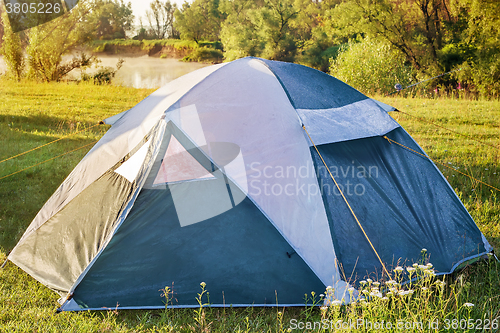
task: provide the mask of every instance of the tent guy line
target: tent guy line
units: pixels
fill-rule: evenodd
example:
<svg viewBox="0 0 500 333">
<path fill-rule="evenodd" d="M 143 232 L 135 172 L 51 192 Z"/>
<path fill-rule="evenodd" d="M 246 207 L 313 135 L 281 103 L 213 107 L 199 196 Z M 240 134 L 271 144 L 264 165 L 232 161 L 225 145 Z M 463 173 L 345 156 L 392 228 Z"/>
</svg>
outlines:
<svg viewBox="0 0 500 333">
<path fill-rule="evenodd" d="M 428 156 L 419 152 L 416 151 L 402 144 L 391 139 L 386 136 L 384 136 L 384 140 L 385 138 L 390 144 L 394 143 L 398 145 L 403 148 L 415 153 L 428 159 L 435 163 L 439 164 L 445 167 L 455 171 L 465 176 L 466 176 L 475 181 L 485 185 L 500 192 L 500 189 L 497 188 L 470 175 L 464 173 L 456 169 L 438 161 L 436 161 L 432 159 Z"/>
<path fill-rule="evenodd" d="M 45 163 L 52 160 L 63 156 L 76 151 L 82 149 L 91 145 L 95 144 L 98 140 L 95 140 L 95 141 L 80 147 L 64 153 L 51 158 L 33 165 L 22 169 L 12 173 L 5 176 L 0 177 L 0 180 L 4 179 L 19 173 L 25 171 L 29 169 Z"/>
<path fill-rule="evenodd" d="M 336 180 L 322 156 L 310 135 L 304 124 L 302 127 L 306 133 L 308 137 L 315 149 L 320 158 L 327 170 L 330 176 L 334 182 L 342 197 L 356 221 L 368 242 L 376 255 L 382 266 L 384 273 L 386 273 L 388 278 L 391 279 L 391 276 L 376 249 L 366 233 L 359 220 L 348 201 Z"/>
<path fill-rule="evenodd" d="M 62 140 L 93 128 L 100 125 L 100 123 L 94 125 L 76 132 L 67 135 L 55 140 L 42 145 L 29 150 L 10 157 L 0 161 L 0 163 L 6 162 L 7 161 L 21 156 L 26 154 L 44 147 Z"/>
<path fill-rule="evenodd" d="M 462 70 L 462 68 L 458 68 L 460 69 L 457 69 L 447 72 L 441 74 L 422 81 L 415 83 L 405 87 L 401 87 L 401 86 L 398 82 L 396 85 L 396 90 L 392 92 L 387 95 L 388 96 L 392 95 L 401 91 L 418 85 L 435 79 L 446 75 L 449 74 Z"/>
<path fill-rule="evenodd" d="M 477 139 L 470 136 L 454 130 L 445 127 L 434 122 L 428 120 L 424 118 L 413 115 L 407 112 L 402 111 L 398 109 L 394 110 L 394 112 L 396 112 L 404 114 L 417 119 L 424 122 L 435 126 L 446 130 L 459 135 L 466 138 L 477 142 L 486 146 L 488 146 L 498 150 L 499 148 L 500 150 L 500 146 L 496 146 Z"/>
</svg>

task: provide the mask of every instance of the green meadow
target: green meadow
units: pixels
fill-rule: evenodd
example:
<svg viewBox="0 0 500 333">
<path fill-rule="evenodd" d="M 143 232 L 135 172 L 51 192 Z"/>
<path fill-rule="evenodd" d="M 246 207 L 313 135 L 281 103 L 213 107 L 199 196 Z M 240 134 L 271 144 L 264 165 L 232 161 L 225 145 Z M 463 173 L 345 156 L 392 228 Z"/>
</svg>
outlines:
<svg viewBox="0 0 500 333">
<path fill-rule="evenodd" d="M 56 314 L 58 295 L 37 282 L 10 262 L 0 272 L 0 332 L 287 332 L 291 331 L 392 332 L 488 332 L 498 331 L 500 324 L 500 263 L 494 259 L 478 261 L 447 277 L 435 277 L 424 257 L 420 267 L 401 267 L 420 279 L 416 282 L 401 286 L 398 274 L 393 281 L 382 283 L 367 280 L 358 291 L 366 299 L 349 305 L 333 304 L 321 307 L 275 308 L 226 308 L 170 309 L 151 311 L 118 311 L 114 309 L 92 312 Z M 152 90 L 86 84 L 14 82 L 0 79 L 0 162 L 0 211 L 0 259 L 2 263 L 40 208 L 79 161 L 109 127 L 98 124 L 100 120 L 130 108 L 150 94 Z M 500 245 L 500 192 L 478 181 L 500 189 L 500 150 L 494 146 L 500 146 L 500 101 L 494 101 L 444 97 L 426 98 L 377 96 L 376 98 L 409 114 L 394 112 L 390 113 L 415 139 L 436 163 L 457 193 L 488 240 L 497 249 Z M 192 296 L 202 304 L 207 303 L 206 292 L 211 288 L 200 286 L 200 293 Z M 58 139 L 59 141 L 15 158 L 3 160 Z M 304 295 L 308 303 L 319 303 L 322 295 Z"/>
</svg>

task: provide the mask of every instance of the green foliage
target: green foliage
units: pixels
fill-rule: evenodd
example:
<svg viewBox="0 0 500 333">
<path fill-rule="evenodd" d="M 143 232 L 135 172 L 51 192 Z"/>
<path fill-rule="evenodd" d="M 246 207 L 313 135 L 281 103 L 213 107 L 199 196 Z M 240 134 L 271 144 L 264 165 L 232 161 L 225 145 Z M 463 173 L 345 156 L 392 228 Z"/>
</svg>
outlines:
<svg viewBox="0 0 500 333">
<path fill-rule="evenodd" d="M 63 55 L 68 54 L 76 47 L 90 41 L 90 37 L 95 28 L 91 21 L 84 20 L 88 14 L 96 10 L 96 2 L 82 0 L 68 15 L 64 15 L 45 24 L 30 29 L 27 35 L 28 39 L 28 45 L 26 49 L 28 68 L 28 76 L 35 79 L 47 82 L 52 81 L 58 81 L 75 68 L 84 68 L 91 65 L 90 58 L 85 56 L 78 57 L 74 57 L 69 61 L 63 62 Z"/>
<path fill-rule="evenodd" d="M 358 41 L 350 41 L 348 45 L 332 62 L 329 73 L 364 93 L 370 94 L 379 93 L 387 94 L 395 90 L 394 86 L 398 83 L 404 87 L 412 83 L 413 77 L 413 73 L 411 67 L 405 64 L 405 56 L 398 50 L 390 46 L 387 42 L 379 41 L 370 38 L 366 38 Z"/>
<path fill-rule="evenodd" d="M 4 7 L 0 6 L 0 21 L 3 24 L 0 24 L 0 47 L 2 46 L 4 33 L 4 27 L 5 23 L 3 23 L 2 21 L 3 13 L 3 8 Z"/>
<path fill-rule="evenodd" d="M 0 49 L 0 54 L 2 54 L 8 69 L 8 73 L 15 79 L 19 81 L 24 75 L 25 69 L 25 60 L 22 48 L 21 43 L 20 35 L 12 32 L 8 18 L 7 13 L 2 13 L 1 18 L 3 29 L 2 46 Z"/>
<path fill-rule="evenodd" d="M 258 39 L 257 30 L 253 22 L 253 13 L 257 8 L 259 4 L 257 2 L 242 0 L 226 1 L 223 7 L 223 11 L 228 15 L 222 26 L 221 35 L 221 41 L 224 46 L 224 56 L 226 61 L 230 61 L 247 56 L 260 56 L 262 51 L 264 42 Z"/>
<path fill-rule="evenodd" d="M 330 18 L 334 23 L 338 34 L 348 37 L 355 33 L 383 39 L 404 54 L 407 60 L 416 69 L 428 75 L 434 75 L 440 71 L 437 52 L 442 48 L 445 31 L 443 22 L 451 19 L 447 10 L 446 2 L 438 0 L 412 0 L 403 2 L 394 0 L 382 0 L 378 1 L 364 0 L 353 0 L 344 2 L 332 10 Z"/>
<path fill-rule="evenodd" d="M 221 50 L 214 49 L 209 47 L 198 47 L 189 55 L 183 58 L 183 61 L 209 62 L 214 63 L 218 63 L 222 62 L 223 56 L 223 54 Z"/>
<path fill-rule="evenodd" d="M 295 55 L 297 51 L 297 40 L 295 36 L 297 32 L 292 23 L 297 16 L 299 10 L 294 7 L 294 0 L 267 0 L 251 2 L 247 3 L 243 0 L 229 4 L 226 8 L 229 13 L 227 20 L 224 22 L 221 34 L 221 39 L 226 51 L 225 56 L 226 60 L 232 60 L 246 56 L 257 56 L 269 59 L 276 60 L 293 61 Z"/>
<path fill-rule="evenodd" d="M 194 0 L 191 4 L 187 2 L 184 3 L 181 9 L 176 10 L 174 27 L 179 31 L 182 39 L 193 40 L 198 43 L 200 40 L 218 41 L 221 28 L 221 24 L 226 17 L 219 11 L 219 0 Z"/>
<path fill-rule="evenodd" d="M 472 56 L 468 57 L 467 61 L 462 65 L 463 69 L 455 76 L 460 80 L 466 84 L 471 91 L 480 95 L 485 96 L 500 97 L 500 2 L 489 0 L 466 0 L 464 6 L 469 14 L 467 18 L 467 29 L 465 30 L 464 43 L 475 52 Z"/>
<path fill-rule="evenodd" d="M 122 66 L 125 60 L 120 58 L 116 65 L 116 69 L 110 67 L 106 67 L 100 66 L 96 64 L 98 70 L 93 74 L 87 74 L 86 72 L 82 72 L 81 77 L 81 81 L 85 82 L 86 81 L 90 81 L 97 85 L 111 84 L 114 77 L 115 77 L 116 73 Z"/>
<path fill-rule="evenodd" d="M 330 66 L 331 61 L 337 57 L 340 50 L 346 45 L 343 44 L 331 46 L 331 42 L 326 33 L 319 29 L 313 32 L 315 33 L 310 40 L 304 43 L 301 54 L 296 59 L 297 62 L 317 69 L 327 73 Z"/>
<path fill-rule="evenodd" d="M 129 1 L 126 5 L 123 0 L 98 0 L 96 9 L 85 19 L 93 22 L 97 26 L 93 35 L 93 39 L 107 40 L 121 38 L 126 38 L 126 32 L 131 31 L 133 27 L 134 16 L 132 12 L 131 4 Z"/>
</svg>

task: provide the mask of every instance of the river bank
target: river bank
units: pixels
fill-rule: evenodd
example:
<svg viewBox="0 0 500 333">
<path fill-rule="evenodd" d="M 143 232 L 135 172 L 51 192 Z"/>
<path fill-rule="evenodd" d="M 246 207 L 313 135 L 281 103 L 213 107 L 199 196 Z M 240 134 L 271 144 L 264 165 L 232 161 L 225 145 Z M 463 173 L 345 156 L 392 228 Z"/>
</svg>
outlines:
<svg viewBox="0 0 500 333">
<path fill-rule="evenodd" d="M 209 63 L 189 62 L 182 61 L 177 58 L 169 58 L 151 57 L 147 55 L 135 54 L 123 54 L 109 55 L 105 53 L 95 53 L 96 57 L 101 61 L 97 66 L 115 68 L 120 59 L 124 60 L 122 67 L 117 71 L 112 84 L 128 87 L 154 89 L 158 88 L 177 78 L 190 72 L 209 65 Z M 79 69 L 74 70 L 68 75 L 67 79 L 72 80 L 79 80 L 84 72 L 88 74 L 95 73 L 98 69 L 94 67 L 83 71 Z M 2 56 L 0 56 L 0 74 L 5 73 L 7 68 Z M 68 60 L 72 56 L 67 56 L 64 60 Z"/>
<path fill-rule="evenodd" d="M 222 45 L 218 42 L 198 42 L 174 39 L 158 40 L 130 40 L 118 39 L 114 40 L 94 40 L 87 49 L 95 55 L 118 55 L 130 57 L 139 56 L 146 56 L 160 58 L 168 58 L 181 59 L 186 62 L 219 63 L 223 61 Z"/>
</svg>

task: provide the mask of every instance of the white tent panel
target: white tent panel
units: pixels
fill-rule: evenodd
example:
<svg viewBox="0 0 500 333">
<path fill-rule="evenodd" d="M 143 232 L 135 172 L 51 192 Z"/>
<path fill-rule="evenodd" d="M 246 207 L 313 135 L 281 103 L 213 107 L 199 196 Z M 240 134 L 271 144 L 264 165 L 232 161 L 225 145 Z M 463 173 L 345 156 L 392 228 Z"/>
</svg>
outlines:
<svg viewBox="0 0 500 333">
<path fill-rule="evenodd" d="M 366 99 L 338 108 L 313 110 L 311 109 L 296 109 L 309 134 L 316 145 L 338 142 L 383 135 L 400 126 L 398 123 L 384 111 L 371 99 Z"/>
<path fill-rule="evenodd" d="M 131 183 L 135 181 L 143 164 L 147 154 L 150 142 L 149 139 L 143 146 L 124 163 L 114 171 L 121 175 L 131 182 Z"/>
<path fill-rule="evenodd" d="M 202 129 L 203 135 L 178 120 L 180 111 L 173 110 L 167 114 L 197 145 L 203 145 L 205 140 L 209 146 L 223 142 L 233 143 L 239 146 L 245 166 L 244 170 L 235 171 L 229 176 L 243 191 L 248 185 L 248 195 L 274 224 L 281 233 L 318 276 L 325 285 L 332 285 L 341 279 L 335 264 L 335 255 L 327 218 L 311 159 L 308 142 L 304 138 L 299 118 L 278 81 L 269 69 L 258 60 L 244 59 L 222 69 L 195 87 L 175 105 L 181 108 L 189 107 L 191 111 L 196 108 Z M 279 170 L 288 170 L 289 176 L 279 174 Z M 299 177 L 293 177 L 300 169 L 303 174 Z M 216 84 L 222 79 L 226 80 L 224 85 Z M 248 84 L 259 81 L 259 85 Z"/>
</svg>

